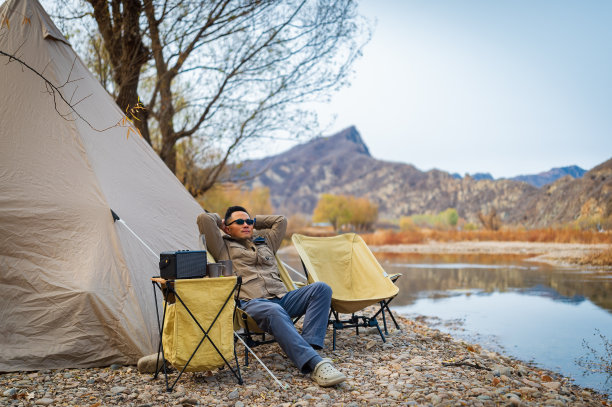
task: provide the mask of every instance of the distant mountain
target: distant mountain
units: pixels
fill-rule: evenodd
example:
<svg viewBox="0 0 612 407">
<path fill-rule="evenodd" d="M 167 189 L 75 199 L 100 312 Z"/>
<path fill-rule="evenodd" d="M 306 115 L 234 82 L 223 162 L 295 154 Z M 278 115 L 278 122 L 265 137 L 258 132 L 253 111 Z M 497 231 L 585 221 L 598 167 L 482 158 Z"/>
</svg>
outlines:
<svg viewBox="0 0 612 407">
<path fill-rule="evenodd" d="M 477 173 L 469 175 L 475 180 L 492 180 L 494 179 L 492 175 L 489 173 Z"/>
<path fill-rule="evenodd" d="M 489 173 L 476 173 L 472 174 L 466 174 L 465 177 L 469 177 L 474 180 L 494 180 L 493 176 Z M 453 178 L 457 179 L 461 179 L 463 178 L 460 174 L 456 173 L 452 173 L 454 174 L 451 174 Z"/>
<path fill-rule="evenodd" d="M 530 224 L 545 226 L 563 223 L 577 219 L 595 216 L 608 217 L 612 215 L 612 158 L 587 172 L 580 178 L 573 178 L 569 175 L 559 179 L 553 183 L 543 186 L 539 191 L 528 203 L 525 208 L 524 219 L 528 219 Z M 521 219 L 518 213 L 513 219 L 518 223 Z"/>
<path fill-rule="evenodd" d="M 248 160 L 233 168 L 232 176 L 242 178 L 250 186 L 267 186 L 270 190 L 272 204 L 281 212 L 289 214 L 296 213 L 311 214 L 321 194 L 326 193 L 351 195 L 367 198 L 378 205 L 381 217 L 397 218 L 401 216 L 425 213 L 436 213 L 451 207 L 457 209 L 459 215 L 473 222 L 478 222 L 478 213 L 495 209 L 503 222 L 528 226 L 543 226 L 570 221 L 589 211 L 612 211 L 612 173 L 612 160 L 597 167 L 577 179 L 566 176 L 541 189 L 522 181 L 485 179 L 477 180 L 470 176 L 459 179 L 448 173 L 440 170 L 421 171 L 409 164 L 383 161 L 373 158 L 355 127 L 350 127 L 332 136 L 318 138 L 297 146 L 282 154 L 258 160 Z"/>
<path fill-rule="evenodd" d="M 538 188 L 551 183 L 563 177 L 568 175 L 574 178 L 581 178 L 587 171 L 575 165 L 571 166 L 555 168 L 548 171 L 530 175 L 521 175 L 510 178 L 512 180 L 526 182 Z"/>
<path fill-rule="evenodd" d="M 581 178 L 587 171 L 575 165 L 571 166 L 556 168 L 552 168 L 551 170 L 535 174 L 514 176 L 516 177 L 506 178 L 514 181 L 522 181 L 539 188 L 555 181 L 568 175 L 574 178 Z M 494 180 L 493 176 L 489 173 L 476 173 L 466 175 L 475 180 Z M 462 179 L 463 177 L 457 173 L 453 173 L 452 176 L 456 179 Z"/>
</svg>

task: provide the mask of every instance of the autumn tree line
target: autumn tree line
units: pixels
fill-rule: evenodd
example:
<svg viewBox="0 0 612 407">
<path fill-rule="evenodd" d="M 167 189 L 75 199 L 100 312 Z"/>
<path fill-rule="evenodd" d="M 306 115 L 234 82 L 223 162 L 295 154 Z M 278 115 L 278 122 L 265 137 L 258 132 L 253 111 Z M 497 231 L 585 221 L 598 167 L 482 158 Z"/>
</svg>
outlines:
<svg viewBox="0 0 612 407">
<path fill-rule="evenodd" d="M 378 206 L 366 198 L 346 195 L 322 194 L 319 199 L 309 220 L 294 215 L 293 221 L 303 227 L 312 224 L 320 226 L 329 226 L 335 231 L 370 232 L 374 230 L 379 219 Z M 271 213 L 275 211 L 271 203 L 269 189 L 265 187 L 257 187 L 249 190 L 241 188 L 236 184 L 217 184 L 205 194 L 198 198 L 199 203 L 207 210 L 214 212 L 221 213 L 229 206 L 237 204 L 247 207 L 254 214 Z M 460 217 L 455 209 L 451 208 L 437 214 L 408 216 L 399 218 L 399 228 L 403 231 L 408 231 L 420 228 L 451 229 L 457 226 Z"/>
<path fill-rule="evenodd" d="M 422 241 L 426 236 L 417 236 L 425 231 L 438 232 L 449 235 L 436 235 L 436 239 L 447 239 L 455 240 L 463 238 L 473 239 L 578 242 L 590 243 L 608 241 L 607 234 L 599 233 L 600 237 L 593 237 L 588 233 L 598 233 L 598 228 L 604 221 L 598 217 L 579 216 L 573 223 L 540 230 L 528 230 L 524 228 L 503 225 L 495 209 L 478 214 L 478 223 L 472 223 L 461 217 L 456 208 L 448 208 L 437 213 L 427 213 L 402 216 L 398 219 L 380 219 L 377 205 L 366 198 L 347 195 L 338 195 L 326 193 L 320 196 L 312 214 L 287 214 L 289 218 L 289 227 L 296 232 L 304 232 L 307 228 L 322 229 L 318 232 L 312 229 L 311 233 L 321 233 L 326 227 L 330 233 L 348 232 L 371 233 L 378 229 L 384 229 L 412 235 L 408 240 Z M 238 204 L 247 207 L 254 214 L 272 213 L 276 211 L 271 202 L 269 189 L 265 187 L 257 187 L 249 190 L 242 188 L 237 184 L 230 183 L 216 185 L 197 199 L 204 209 L 216 212 L 223 212 L 230 205 Z M 463 233 L 462 237 L 451 235 L 456 232 Z"/>
</svg>

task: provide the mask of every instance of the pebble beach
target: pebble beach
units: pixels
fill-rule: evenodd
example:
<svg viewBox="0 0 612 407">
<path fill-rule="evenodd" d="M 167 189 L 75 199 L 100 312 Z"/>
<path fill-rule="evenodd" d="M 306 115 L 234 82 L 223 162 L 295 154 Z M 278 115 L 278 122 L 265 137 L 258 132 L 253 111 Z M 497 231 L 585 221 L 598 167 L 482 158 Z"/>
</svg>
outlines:
<svg viewBox="0 0 612 407">
<path fill-rule="evenodd" d="M 100 368 L 51 370 L 0 374 L 0 405 L 15 406 L 142 406 L 351 406 L 506 406 L 606 406 L 612 404 L 607 395 L 574 385 L 569 379 L 459 340 L 426 325 L 419 319 L 409 319 L 395 315 L 401 329 L 390 328 L 384 344 L 374 328 L 359 331 L 358 336 L 352 328 L 338 332 L 337 347 L 333 352 L 330 329 L 322 356 L 330 357 L 348 378 L 344 383 L 330 388 L 321 388 L 314 384 L 307 375 L 300 374 L 275 343 L 255 348 L 255 352 L 286 388 L 281 388 L 251 356 L 248 366 L 244 366 L 244 348 L 240 343 L 236 346 L 244 384 L 240 386 L 227 368 L 211 372 L 185 373 L 171 393 L 166 392 L 163 375 L 154 380 L 151 374 L 140 374 L 135 366 L 114 365 Z"/>
</svg>

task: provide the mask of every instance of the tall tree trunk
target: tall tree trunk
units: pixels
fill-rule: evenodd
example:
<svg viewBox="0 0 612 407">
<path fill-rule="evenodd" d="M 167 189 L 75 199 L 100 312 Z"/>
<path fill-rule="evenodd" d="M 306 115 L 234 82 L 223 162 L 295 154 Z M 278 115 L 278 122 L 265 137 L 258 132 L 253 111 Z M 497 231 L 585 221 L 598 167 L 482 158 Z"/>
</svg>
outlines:
<svg viewBox="0 0 612 407">
<path fill-rule="evenodd" d="M 114 81 L 118 91 L 116 102 L 120 108 L 133 122 L 147 142 L 151 143 L 147 120 L 149 115 L 145 109 L 137 108 L 139 104 L 138 87 L 141 69 L 150 57 L 149 51 L 145 46 L 143 42 L 139 24 L 139 20 L 142 12 L 142 5 L 140 0 L 117 0 L 110 2 L 103 0 L 88 0 L 94 9 L 94 16 L 99 27 L 110 57 Z"/>
<path fill-rule="evenodd" d="M 176 173 L 176 150 L 175 148 L 177 140 L 173 122 L 175 111 L 173 103 L 171 84 L 173 76 L 171 71 L 166 71 L 160 81 L 159 90 L 160 100 L 159 125 L 162 141 L 162 147 L 160 152 L 160 156 L 172 172 Z"/>
<path fill-rule="evenodd" d="M 147 109 L 143 107 L 139 109 L 139 98 L 137 89 L 138 85 L 138 78 L 135 80 L 130 80 L 131 83 L 120 87 L 116 102 L 120 108 L 139 130 L 142 137 L 151 145 L 150 135 L 148 125 L 148 118 L 149 114 Z M 124 77 L 129 78 L 133 77 L 132 75 L 128 74 Z"/>
</svg>

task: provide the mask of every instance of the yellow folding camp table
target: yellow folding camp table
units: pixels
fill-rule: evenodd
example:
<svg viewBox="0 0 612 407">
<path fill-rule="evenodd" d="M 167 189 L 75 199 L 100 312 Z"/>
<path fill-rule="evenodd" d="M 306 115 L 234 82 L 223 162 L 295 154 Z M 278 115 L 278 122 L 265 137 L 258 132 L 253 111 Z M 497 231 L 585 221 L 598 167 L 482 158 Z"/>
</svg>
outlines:
<svg viewBox="0 0 612 407">
<path fill-rule="evenodd" d="M 171 392 L 184 372 L 209 371 L 225 366 L 229 368 L 236 378 L 239 384 L 243 383 L 234 346 L 234 331 L 233 324 L 235 308 L 234 294 L 240 289 L 241 279 L 235 276 L 227 277 L 168 280 L 160 278 L 152 278 L 158 320 L 159 336 L 160 336 L 158 353 L 164 361 L 155 373 L 154 378 L 163 370 L 166 382 L 166 390 Z M 168 382 L 168 362 L 180 372 L 171 386 Z M 162 292 L 164 297 L 163 315 L 160 321 L 156 294 L 158 290 Z M 233 357 L 235 368 L 229 362 Z"/>
</svg>

